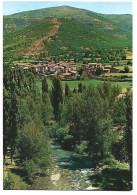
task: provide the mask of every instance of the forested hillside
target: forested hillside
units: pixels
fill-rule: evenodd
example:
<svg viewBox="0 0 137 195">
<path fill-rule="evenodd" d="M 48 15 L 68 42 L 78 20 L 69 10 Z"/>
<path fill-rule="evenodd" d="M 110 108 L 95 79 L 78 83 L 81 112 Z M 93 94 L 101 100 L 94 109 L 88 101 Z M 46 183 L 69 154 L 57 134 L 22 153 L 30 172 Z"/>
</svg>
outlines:
<svg viewBox="0 0 137 195">
<path fill-rule="evenodd" d="M 25 54 L 29 56 L 32 55 L 37 55 L 45 53 L 47 55 L 56 55 L 69 52 L 68 51 L 82 52 L 88 50 L 93 50 L 99 48 L 117 48 L 132 47 L 132 15 L 121 15 L 117 16 L 113 15 L 104 15 L 85 10 L 70 7 L 66 6 L 61 7 L 44 9 L 20 13 L 8 16 L 4 16 L 4 51 L 8 53 L 9 51 L 17 57 Z M 40 47 L 33 51 L 31 53 L 32 47 Z"/>
</svg>

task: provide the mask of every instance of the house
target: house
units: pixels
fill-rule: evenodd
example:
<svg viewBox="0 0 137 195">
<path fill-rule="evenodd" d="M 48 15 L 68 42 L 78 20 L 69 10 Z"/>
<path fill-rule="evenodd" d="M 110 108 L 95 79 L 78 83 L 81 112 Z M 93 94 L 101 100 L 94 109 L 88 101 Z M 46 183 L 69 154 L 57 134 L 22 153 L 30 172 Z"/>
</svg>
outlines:
<svg viewBox="0 0 137 195">
<path fill-rule="evenodd" d="M 111 69 L 112 67 L 112 65 L 107 65 L 102 68 L 106 69 Z"/>
<path fill-rule="evenodd" d="M 66 77 L 71 76 L 71 73 L 62 73 L 62 77 Z"/>
<path fill-rule="evenodd" d="M 48 66 L 48 70 L 50 73 L 54 73 L 56 71 L 55 68 L 55 63 L 54 65 L 50 65 Z"/>
<path fill-rule="evenodd" d="M 39 73 L 40 71 L 40 65 L 33 65 L 32 68 L 32 72 L 35 73 Z"/>
<path fill-rule="evenodd" d="M 83 66 L 85 71 L 87 74 L 88 76 L 90 73 L 95 74 L 96 71 L 98 67 L 102 67 L 102 64 L 100 63 L 88 63 L 87 65 Z"/>
<path fill-rule="evenodd" d="M 26 71 L 29 71 L 31 67 L 29 66 L 30 67 L 26 67 L 22 68 Z"/>
<path fill-rule="evenodd" d="M 40 68 L 40 72 L 43 73 L 44 73 L 48 70 L 47 65 L 41 65 Z"/>
<path fill-rule="evenodd" d="M 77 76 L 78 75 L 77 71 L 70 71 L 72 77 L 73 76 Z"/>
<path fill-rule="evenodd" d="M 77 65 L 71 65 L 70 68 L 72 71 L 76 71 L 77 67 Z"/>
<path fill-rule="evenodd" d="M 110 73 L 110 69 L 103 69 L 104 73 L 107 74 L 105 73 Z"/>
</svg>

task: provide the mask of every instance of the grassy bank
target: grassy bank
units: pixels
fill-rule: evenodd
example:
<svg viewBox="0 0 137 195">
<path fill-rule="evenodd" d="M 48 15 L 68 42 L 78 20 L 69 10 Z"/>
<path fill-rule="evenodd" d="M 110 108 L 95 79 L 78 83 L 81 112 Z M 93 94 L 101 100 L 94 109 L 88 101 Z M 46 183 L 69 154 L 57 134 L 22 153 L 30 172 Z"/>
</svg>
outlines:
<svg viewBox="0 0 137 195">
<path fill-rule="evenodd" d="M 11 161 L 9 154 L 7 157 L 6 155 L 5 163 L 3 167 L 3 189 L 6 190 L 26 190 L 28 186 L 29 186 L 25 180 L 25 177 L 24 176 L 22 167 L 17 163 L 18 160 L 16 156 L 13 159 L 12 164 Z"/>
</svg>

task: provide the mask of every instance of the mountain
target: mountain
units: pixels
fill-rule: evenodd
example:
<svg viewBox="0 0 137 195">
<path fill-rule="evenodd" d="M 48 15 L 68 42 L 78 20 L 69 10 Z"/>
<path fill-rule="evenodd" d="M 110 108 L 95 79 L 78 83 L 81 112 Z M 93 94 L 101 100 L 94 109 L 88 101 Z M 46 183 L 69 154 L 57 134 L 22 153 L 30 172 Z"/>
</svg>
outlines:
<svg viewBox="0 0 137 195">
<path fill-rule="evenodd" d="M 14 53 L 16 56 L 21 55 L 38 55 L 41 53 L 51 54 L 52 55 L 61 53 L 61 51 L 75 51 L 90 50 L 94 48 L 100 48 L 127 47 L 132 45 L 132 15 L 106 15 L 97 13 L 82 9 L 75 8 L 67 6 L 61 6 L 59 7 L 47 8 L 38 10 L 22 12 L 8 16 L 3 17 L 4 44 L 4 51 Z"/>
</svg>

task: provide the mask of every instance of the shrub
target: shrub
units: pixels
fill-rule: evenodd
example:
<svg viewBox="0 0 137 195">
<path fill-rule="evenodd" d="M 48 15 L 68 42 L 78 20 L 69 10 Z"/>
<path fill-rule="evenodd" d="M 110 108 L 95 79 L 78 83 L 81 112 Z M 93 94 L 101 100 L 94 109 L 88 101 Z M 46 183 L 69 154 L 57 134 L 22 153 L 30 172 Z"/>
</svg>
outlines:
<svg viewBox="0 0 137 195">
<path fill-rule="evenodd" d="M 30 183 L 32 183 L 32 181 L 34 177 L 34 176 L 38 171 L 38 165 L 37 167 L 36 162 L 35 164 L 33 160 L 27 160 L 25 163 L 23 168 L 26 174 L 26 180 Z"/>
<path fill-rule="evenodd" d="M 128 60 L 127 63 L 127 65 L 132 65 L 132 61 L 130 60 Z"/>
<path fill-rule="evenodd" d="M 98 67 L 95 73 L 97 75 L 101 75 L 103 73 L 103 69 L 100 67 Z"/>
<path fill-rule="evenodd" d="M 102 160 L 103 165 L 116 166 L 118 163 L 119 162 L 112 157 L 108 157 Z"/>
<path fill-rule="evenodd" d="M 71 150 L 73 149 L 74 137 L 71 135 L 67 135 L 64 137 L 63 144 L 63 145 L 66 149 Z"/>
<path fill-rule="evenodd" d="M 18 149 L 20 160 L 23 162 L 25 162 L 25 169 L 29 174 L 30 176 L 31 172 L 36 172 L 33 170 L 37 170 L 38 166 L 41 170 L 45 170 L 50 163 L 51 161 L 50 153 L 48 143 L 48 135 L 45 128 L 42 123 L 39 122 L 39 126 L 33 121 L 29 123 L 24 127 L 24 129 L 19 133 L 18 142 Z M 32 166 L 32 170 L 28 171 Z M 35 165 L 35 163 L 37 165 L 37 169 Z"/>
<path fill-rule="evenodd" d="M 55 121 L 52 125 L 50 135 L 52 137 L 56 137 L 56 132 L 59 127 L 59 124 L 56 122 Z"/>
<path fill-rule="evenodd" d="M 129 73 L 129 68 L 130 67 L 126 66 L 124 68 L 125 73 Z"/>
<path fill-rule="evenodd" d="M 65 128 L 59 128 L 56 132 L 56 137 L 58 138 L 59 142 L 62 142 L 67 133 Z"/>
<path fill-rule="evenodd" d="M 3 184 L 3 189 L 6 190 L 13 190 L 14 188 L 14 180 L 12 178 L 11 172 L 8 172 L 8 176 L 6 177 L 4 177 Z"/>
<path fill-rule="evenodd" d="M 87 148 L 87 146 L 88 142 L 86 141 L 81 141 L 80 145 L 76 145 L 76 151 L 80 153 L 83 153 Z"/>
</svg>

